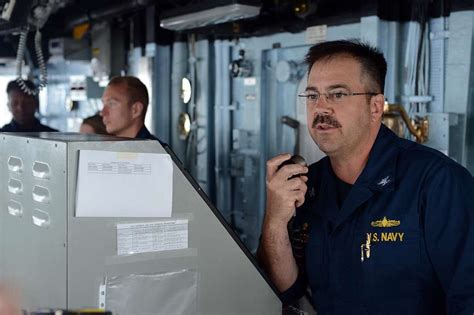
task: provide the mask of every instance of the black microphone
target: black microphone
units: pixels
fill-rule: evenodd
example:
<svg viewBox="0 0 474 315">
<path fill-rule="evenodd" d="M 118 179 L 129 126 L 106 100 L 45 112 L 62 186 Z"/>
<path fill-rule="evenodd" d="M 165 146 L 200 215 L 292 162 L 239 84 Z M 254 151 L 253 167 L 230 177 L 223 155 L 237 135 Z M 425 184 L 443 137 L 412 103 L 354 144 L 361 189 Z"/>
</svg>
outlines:
<svg viewBox="0 0 474 315">
<path fill-rule="evenodd" d="M 285 161 L 279 165 L 278 170 L 284 166 L 286 165 L 293 164 L 298 164 L 303 166 L 307 166 L 307 164 L 304 158 L 301 156 L 297 154 L 295 155 L 294 155 L 289 159 Z M 305 173 L 300 173 L 302 174 L 297 174 L 292 176 L 289 178 L 287 179 L 290 179 L 303 175 L 307 174 Z"/>
</svg>

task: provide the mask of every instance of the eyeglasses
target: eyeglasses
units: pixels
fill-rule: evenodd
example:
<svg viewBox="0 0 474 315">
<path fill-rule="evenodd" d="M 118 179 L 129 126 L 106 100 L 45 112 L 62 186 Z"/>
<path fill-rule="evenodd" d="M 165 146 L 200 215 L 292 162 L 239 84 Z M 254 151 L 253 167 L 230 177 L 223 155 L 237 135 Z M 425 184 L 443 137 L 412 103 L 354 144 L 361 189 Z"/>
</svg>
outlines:
<svg viewBox="0 0 474 315">
<path fill-rule="evenodd" d="M 337 104 L 342 103 L 350 96 L 366 95 L 370 95 L 374 96 L 380 94 L 374 92 L 354 93 L 336 92 L 324 93 L 320 93 L 312 91 L 307 91 L 297 96 L 306 100 L 306 105 L 312 105 L 316 104 L 319 99 L 320 99 L 321 95 L 324 95 L 328 104 Z"/>
</svg>

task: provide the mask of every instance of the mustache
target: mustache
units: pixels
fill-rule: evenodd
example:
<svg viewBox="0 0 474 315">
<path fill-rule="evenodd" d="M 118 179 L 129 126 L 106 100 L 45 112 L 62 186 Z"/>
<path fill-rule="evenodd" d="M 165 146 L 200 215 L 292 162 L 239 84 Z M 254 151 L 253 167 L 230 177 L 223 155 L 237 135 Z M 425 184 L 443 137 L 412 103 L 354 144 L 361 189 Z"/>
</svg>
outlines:
<svg viewBox="0 0 474 315">
<path fill-rule="evenodd" d="M 340 123 L 334 117 L 330 115 L 317 115 L 313 121 L 312 126 L 312 128 L 315 128 L 318 123 L 322 123 L 327 124 L 333 127 L 338 128 L 342 127 Z"/>
</svg>

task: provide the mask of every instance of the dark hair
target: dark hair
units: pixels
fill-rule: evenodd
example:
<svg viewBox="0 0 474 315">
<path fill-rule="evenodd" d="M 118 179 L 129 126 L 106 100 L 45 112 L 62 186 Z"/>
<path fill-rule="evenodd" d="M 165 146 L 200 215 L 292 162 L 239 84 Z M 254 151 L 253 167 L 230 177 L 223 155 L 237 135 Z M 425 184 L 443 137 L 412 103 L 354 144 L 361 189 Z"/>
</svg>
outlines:
<svg viewBox="0 0 474 315">
<path fill-rule="evenodd" d="M 138 78 L 131 76 L 124 76 L 120 77 L 115 77 L 111 79 L 107 86 L 116 85 L 123 85 L 127 88 L 129 96 L 129 103 L 141 102 L 144 106 L 142 116 L 145 117 L 146 112 L 149 101 L 148 92 L 146 86 Z"/>
<path fill-rule="evenodd" d="M 104 123 L 102 118 L 99 113 L 98 113 L 94 115 L 83 119 L 82 124 L 90 125 L 93 129 L 95 134 L 98 134 L 107 135 L 106 127 Z"/>
<path fill-rule="evenodd" d="M 305 57 L 305 63 L 307 64 L 309 73 L 314 63 L 321 60 L 330 59 L 336 56 L 347 55 L 351 56 L 360 63 L 363 74 L 367 75 L 372 86 L 369 88 L 377 88 L 377 91 L 371 91 L 383 93 L 384 91 L 385 78 L 387 70 L 387 64 L 383 54 L 369 44 L 354 40 L 338 40 L 319 43 L 311 47 Z"/>
<path fill-rule="evenodd" d="M 39 100 L 37 95 L 31 95 L 27 93 L 24 91 L 16 80 L 11 80 L 7 85 L 6 91 L 8 95 L 11 91 L 17 91 L 29 96 L 30 96 L 35 99 L 36 104 L 39 104 Z M 26 86 L 27 87 L 31 90 L 36 90 L 36 86 L 35 85 L 32 81 L 28 80 L 23 80 Z"/>
</svg>

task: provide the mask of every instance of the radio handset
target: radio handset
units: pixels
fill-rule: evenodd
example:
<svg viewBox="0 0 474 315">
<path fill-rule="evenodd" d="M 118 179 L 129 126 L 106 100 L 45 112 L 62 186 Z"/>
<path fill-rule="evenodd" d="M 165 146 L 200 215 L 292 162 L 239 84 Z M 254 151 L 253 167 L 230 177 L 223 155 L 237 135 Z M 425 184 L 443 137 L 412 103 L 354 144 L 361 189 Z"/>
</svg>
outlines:
<svg viewBox="0 0 474 315">
<path fill-rule="evenodd" d="M 295 155 L 294 155 L 289 159 L 280 164 L 278 168 L 279 169 L 286 165 L 293 164 L 298 164 L 303 166 L 307 166 L 307 164 L 304 158 L 301 156 L 297 154 Z M 305 175 L 303 172 L 302 174 L 298 174 L 294 175 L 287 179 L 291 179 L 294 178 L 298 176 Z"/>
<path fill-rule="evenodd" d="M 308 167 L 307 166 L 306 160 L 301 156 L 297 154 L 295 154 L 289 159 L 285 161 L 279 165 L 278 170 L 284 166 L 286 165 L 293 164 L 297 164 Z M 306 175 L 306 173 L 302 173 L 300 174 L 296 174 L 288 178 L 288 180 L 298 177 L 302 175 Z M 295 211 L 293 214 L 293 217 L 295 217 L 296 213 Z M 295 207 L 297 207 L 296 204 L 295 202 Z"/>
</svg>

